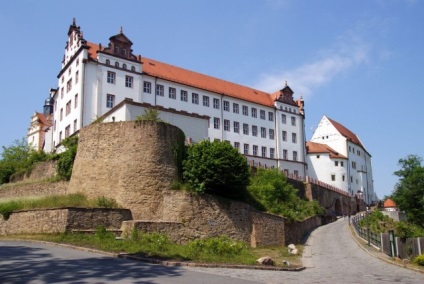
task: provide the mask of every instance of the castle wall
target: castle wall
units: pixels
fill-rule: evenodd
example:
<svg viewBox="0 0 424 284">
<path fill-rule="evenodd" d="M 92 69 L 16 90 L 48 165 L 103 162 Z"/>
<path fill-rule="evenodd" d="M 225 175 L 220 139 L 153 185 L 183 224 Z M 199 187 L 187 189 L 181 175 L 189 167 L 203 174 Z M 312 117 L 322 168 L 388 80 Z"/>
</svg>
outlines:
<svg viewBox="0 0 424 284">
<path fill-rule="evenodd" d="M 31 197 L 40 197 L 52 195 L 61 195 L 68 194 L 68 188 L 69 182 L 62 181 L 60 182 L 51 183 L 49 182 L 41 182 L 30 184 L 17 184 L 15 185 L 11 184 L 0 188 L 0 201 L 8 199 L 24 197 L 26 198 Z"/>
</svg>

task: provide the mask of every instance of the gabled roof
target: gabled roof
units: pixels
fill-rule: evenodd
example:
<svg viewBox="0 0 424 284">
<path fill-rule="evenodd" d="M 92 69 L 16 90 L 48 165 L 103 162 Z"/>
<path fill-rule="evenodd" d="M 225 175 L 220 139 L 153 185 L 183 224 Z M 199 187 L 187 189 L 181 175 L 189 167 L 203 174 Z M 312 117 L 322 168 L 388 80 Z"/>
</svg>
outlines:
<svg viewBox="0 0 424 284">
<path fill-rule="evenodd" d="M 348 158 L 343 155 L 342 155 L 335 150 L 329 146 L 325 144 L 318 143 L 312 142 L 307 142 L 306 145 L 307 153 L 309 154 L 316 153 L 316 154 L 320 153 L 324 153 L 329 154 L 329 157 L 333 159 L 335 158 L 338 159 L 346 159 Z"/>
<path fill-rule="evenodd" d="M 48 121 L 45 115 L 41 113 L 35 112 L 36 117 L 37 115 L 37 120 L 42 124 L 45 126 L 50 126 L 52 125 L 51 122 Z"/>
<path fill-rule="evenodd" d="M 365 148 L 362 144 L 357 135 L 339 123 L 327 117 L 327 118 L 340 133 L 342 135 L 347 138 L 347 140 L 351 141 L 351 142 L 356 144 L 364 148 L 365 150 Z"/>
<path fill-rule="evenodd" d="M 383 204 L 383 207 L 386 208 L 395 208 L 396 206 L 396 204 L 392 199 L 388 198 L 390 199 L 386 199 Z"/>
<path fill-rule="evenodd" d="M 271 94 L 248 87 L 220 79 L 188 70 L 168 64 L 144 57 L 138 57 L 143 65 L 143 74 L 152 76 L 197 88 L 212 92 L 255 103 L 269 107 L 274 107 L 274 100 L 277 98 Z M 99 52 L 99 45 L 87 42 L 89 55 L 92 60 L 96 60 L 98 50 Z M 101 51 L 104 49 L 102 46 Z"/>
</svg>

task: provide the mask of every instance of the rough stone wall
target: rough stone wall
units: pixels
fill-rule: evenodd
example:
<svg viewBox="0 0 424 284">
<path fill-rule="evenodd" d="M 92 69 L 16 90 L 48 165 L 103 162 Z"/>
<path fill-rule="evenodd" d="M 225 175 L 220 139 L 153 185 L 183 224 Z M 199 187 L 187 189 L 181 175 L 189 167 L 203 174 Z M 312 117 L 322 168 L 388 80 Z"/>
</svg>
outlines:
<svg viewBox="0 0 424 284">
<path fill-rule="evenodd" d="M 97 208 L 93 209 L 81 208 L 66 208 L 62 209 L 43 209 L 19 211 L 12 213 L 7 221 L 0 217 L 0 235 L 15 234 L 51 233 L 63 233 L 68 230 L 82 230 L 95 229 L 99 226 L 103 225 L 108 229 L 120 229 L 122 221 L 131 220 L 131 212 L 126 209 L 109 209 Z"/>
<path fill-rule="evenodd" d="M 102 123 L 93 124 L 80 130 L 79 144 L 69 188 L 69 193 L 82 192 L 89 198 L 103 196 L 114 199 L 125 208 L 130 208 L 135 219 L 139 219 L 146 215 L 150 215 L 154 212 L 160 212 L 163 205 L 161 196 L 163 191 L 168 189 L 172 182 L 176 180 L 178 175 L 173 151 L 180 145 L 184 143 L 184 134 L 178 127 L 163 123 L 146 122 L 138 123 L 134 122 Z"/>
<path fill-rule="evenodd" d="M 124 221 L 121 228 L 123 235 L 127 237 L 131 235 L 131 234 L 134 229 L 138 230 L 143 233 L 150 233 L 154 232 L 164 234 L 168 236 L 171 241 L 178 243 L 185 243 L 187 240 L 186 235 L 187 237 L 187 231 L 182 223 L 174 222 L 165 222 L 143 221 Z"/>
<path fill-rule="evenodd" d="M 299 244 L 303 242 L 306 235 L 311 232 L 315 228 L 324 224 L 321 217 L 319 216 L 315 216 L 307 219 L 301 222 L 287 222 L 285 225 L 285 245 L 294 244 Z"/>
<path fill-rule="evenodd" d="M 252 226 L 251 239 L 250 243 L 252 247 L 262 246 L 277 245 L 285 245 L 285 234 L 286 230 L 285 223 L 285 219 L 280 217 L 251 210 Z"/>
<path fill-rule="evenodd" d="M 33 169 L 24 174 L 12 177 L 11 182 L 27 181 L 42 180 L 47 178 L 54 177 L 56 174 L 56 162 L 54 161 L 46 161 L 44 162 L 40 162 L 36 164 L 35 164 Z"/>
<path fill-rule="evenodd" d="M 5 187 L 0 188 L 0 200 L 23 197 L 34 197 L 54 195 L 63 195 L 68 193 L 68 188 L 69 182 L 60 182 L 52 183 L 44 182 L 46 183 L 26 184 L 13 186 L 9 185 Z"/>
</svg>

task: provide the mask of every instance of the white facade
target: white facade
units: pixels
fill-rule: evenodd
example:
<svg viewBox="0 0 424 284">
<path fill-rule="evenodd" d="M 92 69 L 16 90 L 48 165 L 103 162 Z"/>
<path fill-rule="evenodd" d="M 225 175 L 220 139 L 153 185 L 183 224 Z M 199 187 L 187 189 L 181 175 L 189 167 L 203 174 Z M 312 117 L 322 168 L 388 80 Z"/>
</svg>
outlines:
<svg viewBox="0 0 424 284">
<path fill-rule="evenodd" d="M 347 128 L 335 121 L 323 116 L 310 141 L 330 146 L 335 152 L 347 157 L 344 165 L 345 169 L 334 166 L 337 160 L 333 160 L 333 164 L 329 161 L 325 170 L 321 169 L 317 170 L 322 165 L 322 161 L 318 162 L 313 157 L 317 153 L 310 153 L 308 160 L 310 164 L 308 174 L 311 175 L 311 169 L 315 169 L 317 178 L 325 183 L 336 184 L 332 179 L 332 175 L 335 174 L 337 183 L 339 188 L 345 190 L 353 195 L 362 195 L 367 205 L 377 200 L 373 187 L 373 183 L 371 161 L 371 156 L 365 148 L 357 136 Z M 343 175 L 345 175 L 345 179 L 343 182 Z"/>
<path fill-rule="evenodd" d="M 212 140 L 228 141 L 242 152 L 251 164 L 269 167 L 278 167 L 287 173 L 303 177 L 306 175 L 306 160 L 304 124 L 303 101 L 293 101 L 293 91 L 286 85 L 276 94 L 270 94 L 145 58 L 133 55 L 131 47 L 132 43 L 122 32 L 112 37 L 107 47 L 92 44 L 83 39 L 80 29 L 74 23 L 69 27 L 68 38 L 62 68 L 58 76 L 58 88 L 50 95 L 54 100 L 52 144 L 57 147 L 65 137 L 71 135 L 107 113 L 125 99 L 131 99 L 134 103 L 149 104 L 173 111 L 209 117 L 207 132 L 207 137 Z M 198 129 L 186 119 L 191 116 L 185 116 L 185 120 L 178 122 L 188 137 L 204 137 L 203 128 Z M 133 120 L 135 116 L 124 114 L 125 110 L 120 109 L 107 117 L 108 122 L 113 115 L 117 119 Z M 166 111 L 160 114 L 165 115 Z"/>
</svg>

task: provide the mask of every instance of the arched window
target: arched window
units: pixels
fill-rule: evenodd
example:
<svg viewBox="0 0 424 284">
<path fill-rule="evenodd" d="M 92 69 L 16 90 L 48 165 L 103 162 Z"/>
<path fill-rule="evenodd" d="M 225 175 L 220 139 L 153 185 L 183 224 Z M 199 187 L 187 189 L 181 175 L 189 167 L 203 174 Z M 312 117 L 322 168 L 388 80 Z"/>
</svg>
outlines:
<svg viewBox="0 0 424 284">
<path fill-rule="evenodd" d="M 119 62 L 115 62 L 115 67 L 119 68 Z"/>
<path fill-rule="evenodd" d="M 131 71 L 134 71 L 135 73 L 135 67 L 133 66 L 131 66 Z"/>
<path fill-rule="evenodd" d="M 106 59 L 106 65 L 110 65 L 110 60 L 108 59 Z"/>
<path fill-rule="evenodd" d="M 127 69 L 127 65 L 125 64 L 123 64 L 122 68 L 125 69 Z"/>
</svg>

